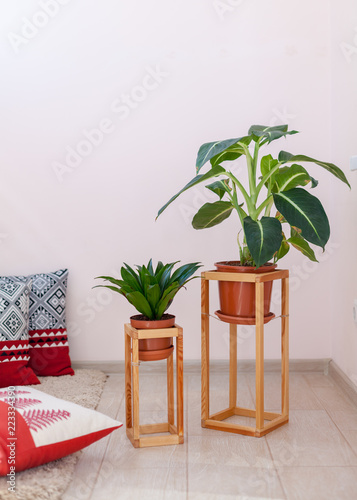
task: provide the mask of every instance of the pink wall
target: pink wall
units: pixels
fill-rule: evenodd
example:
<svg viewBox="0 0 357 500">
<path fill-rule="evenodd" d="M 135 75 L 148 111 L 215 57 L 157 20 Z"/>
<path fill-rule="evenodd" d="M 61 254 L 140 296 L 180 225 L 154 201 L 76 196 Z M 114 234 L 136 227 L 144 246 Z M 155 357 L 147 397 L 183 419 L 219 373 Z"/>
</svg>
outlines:
<svg viewBox="0 0 357 500">
<path fill-rule="evenodd" d="M 339 44 L 355 37 L 352 4 L 346 3 L 351 15 L 343 15 L 336 26 L 326 0 L 272 0 L 180 1 L 87 2 L 83 0 L 57 0 L 31 1 L 6 2 L 0 8 L 3 72 L 0 95 L 2 145 L 0 152 L 2 175 L 0 203 L 0 245 L 3 275 L 48 271 L 69 267 L 68 320 L 72 358 L 79 361 L 123 359 L 123 325 L 133 311 L 123 298 L 93 288 L 95 275 L 117 273 L 123 261 L 139 265 L 151 257 L 163 260 L 202 261 L 207 270 L 215 261 L 237 257 L 235 238 L 239 226 L 234 217 L 218 227 L 200 233 L 191 228 L 190 221 L 201 200 L 209 196 L 202 188 L 184 195 L 155 223 L 155 215 L 163 203 L 195 175 L 194 165 L 198 147 L 204 142 L 242 135 L 252 123 L 274 124 L 287 123 L 302 133 L 270 148 L 272 153 L 284 149 L 336 162 L 348 173 L 349 154 L 354 154 L 355 120 L 349 105 L 355 94 L 353 82 L 345 94 L 343 76 L 336 81 L 335 69 L 342 70 L 350 82 L 357 58 L 353 53 L 351 65 L 344 62 Z M 291 270 L 291 358 L 331 358 L 349 366 L 357 351 L 350 352 L 351 343 L 356 341 L 355 325 L 351 324 L 350 303 L 356 291 L 349 272 L 340 276 L 333 269 L 334 262 L 343 260 L 348 246 L 348 262 L 354 265 L 356 236 L 351 236 L 351 227 L 355 230 L 356 195 L 317 167 L 313 174 L 320 181 L 317 192 L 330 217 L 333 231 L 330 243 L 319 264 L 312 264 L 293 250 L 280 265 Z M 179 295 L 172 309 L 185 332 L 185 359 L 200 358 L 200 288 L 198 279 Z M 212 355 L 218 359 L 227 356 L 226 327 L 212 319 L 216 334 L 212 340 Z M 245 359 L 254 357 L 254 337 L 252 330 L 240 332 L 239 356 Z M 279 357 L 277 323 L 267 326 L 266 357 Z M 343 305 L 342 319 L 332 306 L 337 302 Z M 332 138 L 338 134 L 339 140 L 332 149 Z"/>
</svg>

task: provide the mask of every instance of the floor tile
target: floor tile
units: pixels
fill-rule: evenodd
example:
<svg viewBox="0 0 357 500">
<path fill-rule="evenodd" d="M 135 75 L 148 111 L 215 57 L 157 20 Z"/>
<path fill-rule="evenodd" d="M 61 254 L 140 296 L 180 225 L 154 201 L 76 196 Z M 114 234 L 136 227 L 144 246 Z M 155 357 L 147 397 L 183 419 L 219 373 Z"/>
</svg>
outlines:
<svg viewBox="0 0 357 500">
<path fill-rule="evenodd" d="M 97 484 L 93 492 L 92 498 L 96 500 L 107 500 L 111 499 L 132 500 L 136 498 L 148 500 L 186 500 L 187 494 L 186 469 L 158 468 L 151 467 L 143 469 L 126 469 L 116 468 L 110 474 Z"/>
<path fill-rule="evenodd" d="M 310 386 L 313 387 L 335 387 L 335 384 L 331 377 L 322 373 L 308 372 L 302 374 L 305 379 Z"/>
<path fill-rule="evenodd" d="M 215 435 L 212 434 L 199 436 L 189 436 L 188 443 L 188 462 L 189 468 L 195 464 L 206 465 L 219 465 L 223 463 L 228 466 L 245 467 L 256 467 L 273 468 L 273 461 L 268 447 L 265 438 L 260 439 L 234 434 L 215 431 Z"/>
<path fill-rule="evenodd" d="M 294 410 L 314 410 L 323 409 L 322 405 L 302 374 L 298 373 L 290 374 L 289 387 L 289 401 L 290 409 Z M 264 379 L 264 406 L 267 411 L 281 411 L 281 377 L 280 373 L 266 373 Z M 248 377 L 249 384 L 255 404 L 255 375 L 250 373 Z"/>
<path fill-rule="evenodd" d="M 315 394 L 325 409 L 329 411 L 341 410 L 346 411 L 356 410 L 356 407 L 350 399 L 337 387 L 315 387 L 312 389 Z"/>
<path fill-rule="evenodd" d="M 321 465 L 330 466 L 345 466 L 357 465 L 357 457 L 348 444 L 345 439 L 324 410 L 295 410 L 290 412 L 290 420 L 288 424 L 267 435 L 266 438 L 276 466 L 317 466 Z"/>
<path fill-rule="evenodd" d="M 328 413 L 330 417 L 338 427 L 340 430 L 344 431 L 357 430 L 357 410 L 354 411 L 350 410 L 342 411 L 344 410 L 337 410 L 335 411 L 329 411 Z"/>
<path fill-rule="evenodd" d="M 188 500 L 196 500 L 198 494 L 203 499 L 213 499 L 225 497 L 239 499 L 243 497 L 271 499 L 286 499 L 275 469 L 263 468 L 238 467 L 224 464 L 213 465 L 201 464 L 197 463 L 188 468 Z"/>
<path fill-rule="evenodd" d="M 284 467 L 277 470 L 288 500 L 354 500 L 357 496 L 357 467 Z"/>
</svg>

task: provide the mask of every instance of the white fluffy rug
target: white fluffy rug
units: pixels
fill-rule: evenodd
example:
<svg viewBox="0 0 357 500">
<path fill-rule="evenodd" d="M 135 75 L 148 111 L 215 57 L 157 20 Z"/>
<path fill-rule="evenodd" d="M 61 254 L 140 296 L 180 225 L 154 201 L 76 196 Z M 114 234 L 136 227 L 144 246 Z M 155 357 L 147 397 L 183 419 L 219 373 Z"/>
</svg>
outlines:
<svg viewBox="0 0 357 500">
<path fill-rule="evenodd" d="M 0 500 L 58 500 L 69 485 L 75 466 L 81 451 L 71 455 L 42 466 L 25 471 L 16 473 L 16 494 L 9 492 L 7 488 L 6 478 L 0 478 Z M 74 377 L 69 375 L 58 377 L 39 377 L 41 381 L 41 385 L 37 385 L 33 387 L 44 392 L 80 405 L 89 408 L 96 408 L 103 390 L 106 378 L 105 374 L 96 370 L 84 370 L 76 370 Z"/>
</svg>

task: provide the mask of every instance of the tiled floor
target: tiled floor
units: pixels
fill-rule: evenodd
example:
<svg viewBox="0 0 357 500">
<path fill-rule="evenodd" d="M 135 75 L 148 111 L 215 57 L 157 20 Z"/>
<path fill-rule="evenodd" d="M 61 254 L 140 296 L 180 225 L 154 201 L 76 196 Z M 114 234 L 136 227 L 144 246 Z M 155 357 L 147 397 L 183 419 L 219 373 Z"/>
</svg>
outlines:
<svg viewBox="0 0 357 500">
<path fill-rule="evenodd" d="M 357 408 L 328 375 L 312 372 L 306 373 L 296 372 L 290 373 L 290 423 L 261 438 L 247 437 L 202 428 L 200 424 L 200 372 L 185 374 L 185 441 L 184 445 L 139 449 L 134 449 L 126 436 L 124 427 L 85 450 L 78 463 L 72 484 L 64 496 L 64 500 L 169 499 L 207 500 L 223 499 L 353 500 L 357 499 Z M 153 374 L 143 366 L 140 370 L 140 423 L 165 421 L 165 375 Z M 108 380 L 98 410 L 125 422 L 124 393 L 124 375 L 111 375 Z M 211 413 L 228 406 L 228 375 L 212 373 L 210 381 Z M 267 410 L 280 410 L 280 373 L 266 373 L 265 378 L 265 401 Z M 238 373 L 238 401 L 241 406 L 254 407 L 254 374 Z"/>
</svg>

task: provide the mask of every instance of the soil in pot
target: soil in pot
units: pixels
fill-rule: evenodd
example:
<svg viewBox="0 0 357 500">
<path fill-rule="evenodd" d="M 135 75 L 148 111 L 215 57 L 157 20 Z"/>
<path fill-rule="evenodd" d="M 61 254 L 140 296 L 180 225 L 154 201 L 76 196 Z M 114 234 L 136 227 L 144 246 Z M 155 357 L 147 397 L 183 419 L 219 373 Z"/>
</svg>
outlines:
<svg viewBox="0 0 357 500">
<path fill-rule="evenodd" d="M 246 325 L 255 324 L 255 283 L 219 281 L 220 310 L 215 312 L 221 320 L 226 322 Z M 248 273 L 265 273 L 274 271 L 278 265 L 274 264 L 266 264 L 257 269 L 251 266 L 240 266 L 239 261 L 227 261 L 215 263 L 217 270 L 221 272 Z M 272 287 L 273 282 L 264 282 L 264 323 L 266 323 L 274 317 L 273 313 L 269 312 L 271 299 Z"/>
<path fill-rule="evenodd" d="M 155 338 L 151 339 L 139 339 L 139 360 L 144 361 L 152 361 L 165 359 L 169 357 L 174 348 L 172 344 L 173 340 L 172 338 Z M 164 314 L 160 320 L 148 320 L 145 316 L 138 314 L 140 315 L 135 315 L 130 318 L 130 322 L 133 327 L 137 329 L 156 329 L 169 328 L 175 326 L 175 315 Z"/>
</svg>

